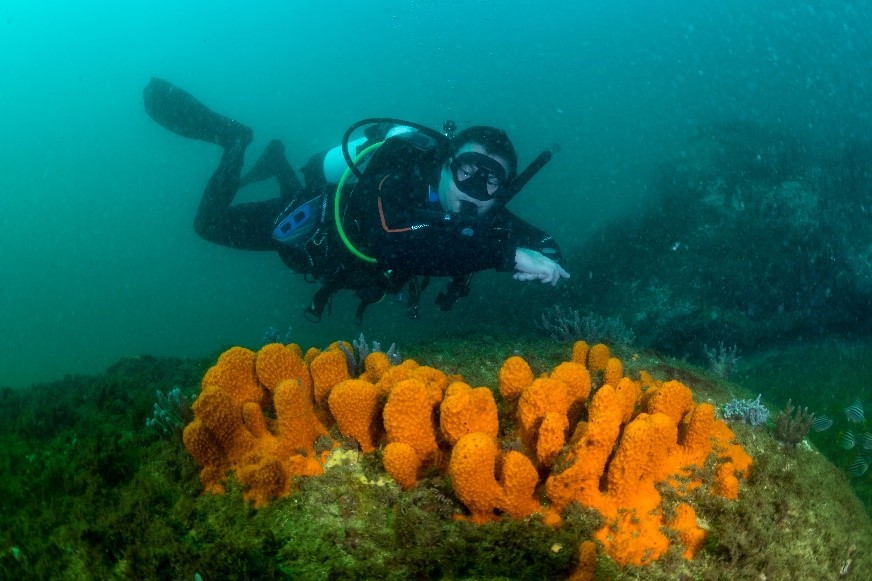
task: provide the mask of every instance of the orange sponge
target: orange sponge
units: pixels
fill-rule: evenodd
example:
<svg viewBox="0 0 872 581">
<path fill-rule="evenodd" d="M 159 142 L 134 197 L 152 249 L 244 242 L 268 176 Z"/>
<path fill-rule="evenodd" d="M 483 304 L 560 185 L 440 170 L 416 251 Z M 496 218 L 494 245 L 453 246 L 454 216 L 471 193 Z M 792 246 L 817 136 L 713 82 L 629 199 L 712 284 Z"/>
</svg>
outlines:
<svg viewBox="0 0 872 581">
<path fill-rule="evenodd" d="M 609 385 L 617 386 L 623 376 L 623 369 L 622 362 L 617 357 L 609 357 L 604 368 L 604 383 L 611 384 Z"/>
<path fill-rule="evenodd" d="M 590 395 L 591 387 L 591 381 L 590 374 L 584 366 L 578 363 L 572 362 L 564 362 L 556 366 L 549 377 L 562 381 L 566 385 L 567 393 L 571 403 L 579 402 L 584 403 Z"/>
<path fill-rule="evenodd" d="M 597 551 L 596 544 L 592 541 L 582 541 L 579 546 L 578 557 L 578 562 L 567 581 L 592 581 L 596 571 L 596 557 Z"/>
<path fill-rule="evenodd" d="M 686 432 L 683 443 L 685 451 L 693 463 L 701 466 L 712 451 L 715 442 L 713 438 L 714 428 L 716 422 L 714 406 L 708 403 L 700 403 L 692 408 L 692 413 L 690 414 Z"/>
<path fill-rule="evenodd" d="M 621 565 L 644 566 L 661 557 L 673 541 L 680 540 L 686 558 L 693 558 L 706 538 L 689 503 L 678 504 L 673 517 L 660 505 L 662 488 L 671 485 L 679 496 L 690 490 L 706 491 L 689 467 L 701 467 L 715 455 L 718 462 L 710 492 L 728 498 L 738 497 L 740 479 L 747 476 L 753 461 L 709 403 L 695 404 L 690 389 L 678 381 L 659 381 L 642 372 L 639 382 L 624 376 L 622 361 L 610 356 L 609 347 L 576 342 L 572 359 L 535 378 L 529 364 L 518 356 L 506 358 L 499 372 L 499 386 L 508 419 L 503 427 L 508 448 L 519 434 L 527 450 L 500 453 L 500 418 L 492 389 L 485 387 L 472 388 L 460 378 L 409 360 L 393 367 L 383 353 L 369 354 L 360 379 L 350 379 L 344 354 L 335 344 L 323 352 L 309 350 L 304 360 L 298 346 L 267 345 L 257 353 L 236 347 L 223 354 L 205 376 L 201 393 L 194 405 L 195 420 L 184 429 L 184 445 L 202 467 L 200 477 L 208 492 L 221 492 L 225 473 L 234 470 L 247 498 L 259 506 L 290 492 L 295 476 L 323 473 L 315 441 L 329 443 L 325 437 L 334 420 L 341 434 L 356 439 L 363 451 L 374 451 L 384 437 L 383 466 L 405 490 L 414 486 L 425 467 L 444 467 L 443 456 L 457 498 L 469 509 L 473 522 L 491 521 L 502 514 L 519 519 L 540 511 L 549 525 L 559 525 L 561 511 L 573 501 L 597 511 L 606 522 L 595 534 L 605 553 Z M 572 579 L 589 579 L 595 570 L 597 546 L 588 540 L 579 546 L 579 563 Z M 591 397 L 591 373 L 600 373 L 604 383 Z M 543 493 L 551 503 L 546 511 L 540 503 Z"/>
<path fill-rule="evenodd" d="M 383 411 L 384 424 L 388 442 L 402 442 L 412 446 L 422 464 L 434 460 L 438 450 L 433 410 L 436 405 L 433 401 L 431 392 L 419 379 L 408 379 L 400 382 L 391 390 Z"/>
<path fill-rule="evenodd" d="M 643 566 L 648 565 L 661 558 L 666 552 L 669 546 L 669 540 L 661 530 L 664 523 L 659 513 L 641 513 L 635 510 L 624 510 L 619 513 L 616 519 L 605 526 L 595 533 L 595 538 L 603 544 L 604 551 L 613 559 L 621 565 L 632 564 L 636 566 Z"/>
<path fill-rule="evenodd" d="M 383 394 L 371 382 L 360 379 L 348 379 L 340 383 L 331 390 L 328 399 L 329 408 L 342 434 L 355 439 L 358 443 L 362 452 L 367 453 L 375 450 L 378 436 L 382 431 L 380 419 L 383 401 Z"/>
<path fill-rule="evenodd" d="M 366 358 L 364 362 L 365 374 L 360 377 L 374 384 L 378 382 L 387 370 L 392 366 L 389 358 L 384 352 L 371 352 Z"/>
<path fill-rule="evenodd" d="M 500 452 L 495 439 L 489 435 L 476 432 L 462 436 L 454 447 L 448 466 L 448 471 L 456 496 L 471 512 L 470 519 L 474 522 L 483 523 L 495 519 L 494 511 L 503 501 L 503 492 L 494 477 L 496 460 Z"/>
<path fill-rule="evenodd" d="M 539 425 L 547 414 L 554 413 L 561 415 L 565 418 L 569 409 L 570 401 L 565 383 L 554 378 L 538 378 L 522 392 L 517 409 L 517 415 L 520 425 L 522 438 L 529 450 L 535 450 L 538 430 Z"/>
<path fill-rule="evenodd" d="M 265 506 L 270 500 L 287 495 L 290 491 L 292 482 L 290 476 L 277 458 L 270 455 L 261 458 L 256 462 L 243 465 L 236 470 L 236 479 L 245 487 L 244 498 L 253 502 L 256 509 Z"/>
<path fill-rule="evenodd" d="M 255 362 L 256 354 L 251 350 L 240 347 L 233 347 L 220 355 L 215 365 L 208 370 L 204 376 L 201 384 L 203 389 L 209 386 L 217 386 L 230 396 L 235 404 L 240 405 L 246 401 L 254 401 L 260 403 L 264 400 L 265 394 L 257 379 L 255 369 Z"/>
<path fill-rule="evenodd" d="M 727 499 L 734 500 L 738 498 L 739 484 L 738 480 L 735 475 L 735 467 L 730 461 L 717 466 L 715 481 L 715 493 Z"/>
<path fill-rule="evenodd" d="M 610 355 L 610 349 L 604 344 L 601 343 L 591 346 L 588 355 L 588 368 L 590 372 L 605 371 Z"/>
<path fill-rule="evenodd" d="M 276 423 L 278 432 L 277 455 L 282 458 L 294 453 L 304 453 L 309 457 L 314 457 L 314 443 L 318 438 L 327 434 L 327 430 L 316 415 L 310 395 L 300 382 L 294 379 L 290 379 L 282 382 L 275 388 L 273 401 L 277 417 Z"/>
<path fill-rule="evenodd" d="M 342 381 L 350 378 L 346 356 L 344 352 L 338 349 L 330 349 L 319 354 L 311 361 L 310 370 L 314 385 L 314 401 L 322 408 L 327 408 L 327 398 L 331 389 Z"/>
<path fill-rule="evenodd" d="M 632 507 L 645 514 L 659 507 L 661 496 L 654 486 L 658 468 L 663 464 L 674 447 L 677 436 L 677 427 L 666 414 L 641 414 L 630 422 L 625 428 L 616 452 L 609 466 L 607 477 L 607 494 L 616 509 Z"/>
<path fill-rule="evenodd" d="M 725 458 L 733 464 L 736 474 L 747 477 L 752 463 L 752 458 L 739 444 L 730 444 L 720 456 L 721 458 Z"/>
<path fill-rule="evenodd" d="M 696 513 L 692 507 L 686 503 L 681 503 L 676 506 L 676 514 L 669 527 L 678 532 L 681 543 L 685 546 L 684 557 L 689 560 L 693 559 L 706 540 L 707 534 L 706 530 L 700 527 L 697 523 Z"/>
<path fill-rule="evenodd" d="M 274 438 L 268 428 L 266 419 L 260 406 L 254 402 L 245 402 L 241 408 L 243 422 L 245 426 L 254 437 L 258 439 L 260 446 L 274 444 Z"/>
<path fill-rule="evenodd" d="M 382 375 L 376 385 L 383 393 L 387 394 L 401 381 L 411 378 L 414 370 L 419 367 L 418 363 L 411 359 L 407 359 L 398 365 L 389 367 Z"/>
<path fill-rule="evenodd" d="M 500 393 L 505 400 L 515 400 L 520 396 L 523 390 L 533 382 L 533 373 L 528 363 L 522 358 L 518 356 L 512 356 L 505 360 L 499 372 L 499 389 Z"/>
<path fill-rule="evenodd" d="M 599 488 L 600 480 L 618 437 L 622 415 L 616 392 L 612 386 L 605 385 L 595 393 L 590 405 L 589 418 L 584 433 L 570 451 L 573 463 L 561 473 L 552 472 L 546 482 L 546 492 L 554 508 L 558 512 L 574 500 L 603 512 L 610 512 L 610 503 L 606 502 Z"/>
<path fill-rule="evenodd" d="M 410 377 L 419 380 L 427 389 L 430 394 L 432 403 L 437 403 L 441 402 L 445 391 L 452 379 L 443 372 L 433 367 L 421 365 L 412 370 Z"/>
<path fill-rule="evenodd" d="M 551 412 L 546 414 L 542 420 L 538 430 L 535 449 L 537 460 L 541 466 L 551 466 L 564 445 L 566 441 L 566 432 L 568 428 L 568 420 L 565 413 L 559 413 Z"/>
<path fill-rule="evenodd" d="M 220 482 L 223 478 L 228 466 L 225 453 L 220 444 L 209 429 L 204 426 L 200 420 L 196 418 L 183 429 L 183 442 L 185 447 L 199 465 L 203 467 L 200 476 L 206 492 L 215 493 L 223 493 L 224 489 Z"/>
<path fill-rule="evenodd" d="M 421 464 L 417 454 L 413 448 L 408 444 L 401 442 L 391 442 L 383 450 L 382 462 L 385 469 L 403 489 L 408 489 L 415 485 L 417 481 L 417 474 Z"/>
<path fill-rule="evenodd" d="M 231 463 L 238 461 L 257 446 L 257 439 L 244 427 L 241 410 L 241 404 L 237 403 L 232 396 L 222 389 L 216 386 L 209 386 L 202 392 L 192 406 L 196 416 L 204 426 L 210 430 Z"/>
<path fill-rule="evenodd" d="M 589 347 L 588 343 L 582 340 L 574 342 L 571 358 L 571 361 L 581 365 L 586 366 L 588 357 Z"/>
<path fill-rule="evenodd" d="M 538 474 L 534 465 L 526 456 L 516 451 L 509 451 L 502 457 L 501 479 L 503 494 L 499 507 L 513 518 L 519 519 L 524 518 L 536 512 L 541 512 L 541 506 L 534 496 L 535 489 L 538 483 Z"/>
<path fill-rule="evenodd" d="M 641 394 L 641 387 L 640 383 L 624 376 L 615 384 L 610 384 L 615 386 L 615 390 L 619 399 L 622 412 L 622 423 L 628 423 L 635 413 L 635 408 Z"/>
<path fill-rule="evenodd" d="M 297 368 L 293 360 L 298 357 L 295 352 L 278 343 L 271 343 L 261 348 L 256 354 L 255 367 L 257 377 L 262 385 L 268 389 L 272 390 L 283 380 L 293 376 Z"/>
<path fill-rule="evenodd" d="M 678 425 L 684 416 L 693 406 L 693 399 L 691 391 L 681 383 L 675 380 L 666 382 L 659 386 L 645 392 L 645 399 L 648 413 L 664 413 L 670 417 Z"/>
<path fill-rule="evenodd" d="M 446 441 L 451 445 L 455 445 L 461 437 L 471 432 L 481 432 L 496 438 L 498 431 L 498 412 L 491 390 L 485 386 L 473 389 L 467 386 L 463 389 L 464 384 L 458 382 L 453 384 L 448 388 L 445 399 L 441 402 L 439 419 L 441 432 Z"/>
</svg>

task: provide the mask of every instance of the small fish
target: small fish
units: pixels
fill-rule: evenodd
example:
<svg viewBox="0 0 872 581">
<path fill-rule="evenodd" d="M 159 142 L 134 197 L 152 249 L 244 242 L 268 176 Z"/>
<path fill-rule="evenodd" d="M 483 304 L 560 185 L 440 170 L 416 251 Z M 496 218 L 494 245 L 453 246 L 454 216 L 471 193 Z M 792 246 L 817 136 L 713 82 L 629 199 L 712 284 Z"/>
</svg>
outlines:
<svg viewBox="0 0 872 581">
<path fill-rule="evenodd" d="M 845 413 L 847 418 L 849 422 L 856 423 L 864 423 L 865 419 L 864 410 L 862 404 L 858 398 L 853 404 L 845 409 Z"/>
<path fill-rule="evenodd" d="M 825 431 L 832 427 L 834 423 L 832 419 L 827 416 L 821 416 L 819 417 L 815 417 L 811 425 L 811 429 L 816 432 L 820 432 Z"/>
<path fill-rule="evenodd" d="M 854 432 L 850 431 L 844 432 L 839 440 L 839 444 L 843 449 L 848 450 L 853 449 L 856 443 Z"/>
<path fill-rule="evenodd" d="M 862 446 L 864 450 L 872 450 L 872 432 L 865 432 L 861 439 Z"/>
<path fill-rule="evenodd" d="M 858 477 L 863 475 L 867 470 L 869 466 L 869 461 L 862 457 L 858 457 L 849 465 L 847 469 L 849 473 L 853 476 Z"/>
</svg>

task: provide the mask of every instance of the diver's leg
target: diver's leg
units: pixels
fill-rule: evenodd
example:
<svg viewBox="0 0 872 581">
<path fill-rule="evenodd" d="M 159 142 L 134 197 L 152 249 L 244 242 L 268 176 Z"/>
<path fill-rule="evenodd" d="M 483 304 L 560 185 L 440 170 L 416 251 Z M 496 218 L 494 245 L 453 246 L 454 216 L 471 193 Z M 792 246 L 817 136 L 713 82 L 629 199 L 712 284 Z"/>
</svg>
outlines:
<svg viewBox="0 0 872 581">
<path fill-rule="evenodd" d="M 233 239 L 237 237 L 237 225 L 231 221 L 231 215 L 228 211 L 240 185 L 240 176 L 244 160 L 245 150 L 248 144 L 242 140 L 237 140 L 225 149 L 218 166 L 206 185 L 194 222 L 194 229 L 200 236 L 209 241 L 228 246 L 235 246 Z"/>
<path fill-rule="evenodd" d="M 220 145 L 226 149 L 239 139 L 251 141 L 252 132 L 250 128 L 234 120 L 214 112 L 190 94 L 165 80 L 152 78 L 143 93 L 145 111 L 156 122 L 167 129 L 179 135 Z"/>
<path fill-rule="evenodd" d="M 194 222 L 194 228 L 198 235 L 207 240 L 228 247 L 245 250 L 275 250 L 280 246 L 272 237 L 275 219 L 287 204 L 282 198 L 232 205 L 233 200 L 240 187 L 240 176 L 243 165 L 245 150 L 249 141 L 242 139 L 238 139 L 225 149 L 219 164 L 206 186 Z"/>
<path fill-rule="evenodd" d="M 225 149 L 219 164 L 206 186 L 194 222 L 194 230 L 206 240 L 232 248 L 252 250 L 276 250 L 276 243 L 272 238 L 273 222 L 286 203 L 280 198 L 259 202 L 231 205 L 242 183 L 240 178 L 246 149 L 253 139 L 252 130 L 243 124 L 214 112 L 188 93 L 164 80 L 153 78 L 144 90 L 145 111 L 159 124 L 179 135 L 218 144 Z M 293 175 L 293 171 L 285 160 L 288 172 L 280 166 L 276 171 L 277 176 Z M 280 155 L 284 160 L 283 147 Z M 291 181 L 287 187 L 294 187 Z"/>
<path fill-rule="evenodd" d="M 285 148 L 282 142 L 278 140 L 272 140 L 266 147 L 260 157 L 246 174 L 240 179 L 240 187 L 274 177 L 276 178 L 280 189 L 280 197 L 287 202 L 297 197 L 304 188 L 285 155 Z"/>
</svg>

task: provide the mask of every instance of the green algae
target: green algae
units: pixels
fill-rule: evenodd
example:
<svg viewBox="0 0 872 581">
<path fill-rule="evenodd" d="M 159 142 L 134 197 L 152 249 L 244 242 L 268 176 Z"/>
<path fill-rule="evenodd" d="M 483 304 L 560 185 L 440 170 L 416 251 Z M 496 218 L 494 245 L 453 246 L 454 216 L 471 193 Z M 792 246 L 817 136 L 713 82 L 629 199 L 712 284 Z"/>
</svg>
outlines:
<svg viewBox="0 0 872 581">
<path fill-rule="evenodd" d="M 534 518 L 502 521 L 481 526 L 453 518 L 464 513 L 443 474 L 430 474 L 412 490 L 404 493 L 382 473 L 378 454 L 362 455 L 348 449 L 321 477 L 300 479 L 293 494 L 257 511 L 242 500 L 242 491 L 231 477 L 224 495 L 201 495 L 198 469 L 178 439 L 163 439 L 144 427 L 153 405 L 155 390 L 181 385 L 192 391 L 212 361 L 144 358 L 123 361 L 99 377 L 68 377 L 63 381 L 0 394 L 0 467 L 4 476 L 0 481 L 0 575 L 4 578 L 95 578 L 178 579 L 182 578 L 349 579 L 560 579 L 572 569 L 579 541 L 589 538 L 601 523 L 596 513 L 573 504 L 564 513 L 566 524 L 555 531 Z M 693 562 L 683 559 L 677 546 L 651 568 L 620 568 L 600 553 L 597 578 L 693 579 L 776 578 L 835 578 L 844 567 L 848 578 L 872 578 L 872 527 L 843 472 L 809 445 L 787 450 L 764 430 L 735 425 L 737 437 L 755 459 L 753 469 L 736 502 L 698 493 L 689 498 L 710 534 L 705 547 Z M 463 375 L 474 385 L 495 385 L 499 365 L 509 354 L 523 354 L 537 374 L 568 358 L 572 345 L 542 339 L 453 338 L 405 349 L 415 360 Z M 660 379 L 676 377 L 690 385 L 698 401 L 725 402 L 737 387 L 691 366 L 653 353 L 617 348 L 631 376 L 644 368 Z M 665 496 L 667 512 L 681 499 Z"/>
</svg>

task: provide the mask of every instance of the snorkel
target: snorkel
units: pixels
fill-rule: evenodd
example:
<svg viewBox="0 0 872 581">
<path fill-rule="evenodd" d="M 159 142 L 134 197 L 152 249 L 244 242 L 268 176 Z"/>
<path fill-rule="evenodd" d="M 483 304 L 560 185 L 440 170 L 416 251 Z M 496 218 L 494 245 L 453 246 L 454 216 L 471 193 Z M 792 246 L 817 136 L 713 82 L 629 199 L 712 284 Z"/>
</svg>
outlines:
<svg viewBox="0 0 872 581">
<path fill-rule="evenodd" d="M 555 143 L 551 147 L 544 150 L 519 174 L 508 184 L 506 193 L 500 198 L 504 199 L 503 206 L 509 203 L 523 188 L 552 158 L 554 154 L 559 152 L 561 148 L 559 144 Z"/>
</svg>

